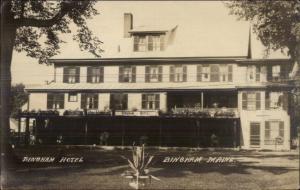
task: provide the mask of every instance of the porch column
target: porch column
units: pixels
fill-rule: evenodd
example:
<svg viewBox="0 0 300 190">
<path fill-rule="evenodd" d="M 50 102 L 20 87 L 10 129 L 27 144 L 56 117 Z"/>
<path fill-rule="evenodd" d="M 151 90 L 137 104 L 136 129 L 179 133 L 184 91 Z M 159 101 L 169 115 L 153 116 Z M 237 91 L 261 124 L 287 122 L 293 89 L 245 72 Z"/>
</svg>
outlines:
<svg viewBox="0 0 300 190">
<path fill-rule="evenodd" d="M 122 117 L 121 119 L 121 122 L 120 122 L 122 126 L 122 135 L 121 140 L 122 150 L 124 147 L 124 141 L 125 129 Z"/>
<path fill-rule="evenodd" d="M 200 122 L 197 118 L 196 120 L 196 131 L 197 145 L 198 149 L 200 145 Z"/>
<path fill-rule="evenodd" d="M 235 149 L 237 146 L 237 123 L 234 119 L 233 126 L 234 138 L 233 145 Z"/>
<path fill-rule="evenodd" d="M 159 147 L 163 146 L 162 145 L 162 118 L 159 118 Z"/>
<path fill-rule="evenodd" d="M 204 105 L 203 104 L 204 100 L 204 96 L 202 91 L 201 93 L 201 110 L 203 110 Z"/>
<path fill-rule="evenodd" d="M 87 118 L 83 118 L 85 119 L 85 129 L 84 140 L 86 146 L 87 144 L 87 137 L 88 127 L 88 123 Z"/>
<path fill-rule="evenodd" d="M 18 140 L 17 144 L 20 145 L 21 137 L 21 117 L 19 117 L 18 120 Z"/>
<path fill-rule="evenodd" d="M 25 124 L 26 122 L 25 135 L 25 145 L 27 146 L 29 143 L 30 134 L 29 129 L 29 123 L 30 117 L 29 119 L 27 116 L 26 120 Z"/>
</svg>

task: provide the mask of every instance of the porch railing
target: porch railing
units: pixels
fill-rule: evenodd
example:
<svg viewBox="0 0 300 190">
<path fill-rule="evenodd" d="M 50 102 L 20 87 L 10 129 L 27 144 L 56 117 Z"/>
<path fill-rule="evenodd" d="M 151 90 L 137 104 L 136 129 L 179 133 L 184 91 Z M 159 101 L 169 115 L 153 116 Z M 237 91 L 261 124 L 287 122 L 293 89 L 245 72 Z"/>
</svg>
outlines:
<svg viewBox="0 0 300 190">
<path fill-rule="evenodd" d="M 228 118 L 234 118 L 239 117 L 238 109 L 236 108 L 173 108 L 169 114 L 176 116 L 188 116 L 205 117 L 209 117 Z"/>
</svg>

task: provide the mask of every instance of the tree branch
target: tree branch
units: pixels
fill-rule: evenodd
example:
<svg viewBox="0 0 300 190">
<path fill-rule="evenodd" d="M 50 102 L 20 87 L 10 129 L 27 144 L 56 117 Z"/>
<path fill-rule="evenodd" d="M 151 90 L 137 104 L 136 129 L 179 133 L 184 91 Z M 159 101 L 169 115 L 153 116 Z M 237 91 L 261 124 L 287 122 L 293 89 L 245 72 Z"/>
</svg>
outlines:
<svg viewBox="0 0 300 190">
<path fill-rule="evenodd" d="M 15 21 L 18 27 L 23 26 L 42 27 L 50 27 L 57 23 L 70 11 L 74 8 L 78 7 L 79 6 L 76 1 L 63 1 L 61 4 L 61 9 L 53 18 L 49 19 L 45 19 L 27 18 L 22 17 L 24 18 L 16 19 Z M 88 6 L 89 2 L 88 0 L 87 3 L 81 4 L 81 8 L 85 8 Z"/>
</svg>

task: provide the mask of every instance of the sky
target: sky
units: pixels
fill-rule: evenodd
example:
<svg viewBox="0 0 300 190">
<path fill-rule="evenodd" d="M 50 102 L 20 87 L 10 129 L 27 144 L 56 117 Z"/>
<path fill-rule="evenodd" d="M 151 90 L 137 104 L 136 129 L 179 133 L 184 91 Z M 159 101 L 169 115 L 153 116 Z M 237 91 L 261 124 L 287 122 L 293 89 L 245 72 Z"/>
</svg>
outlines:
<svg viewBox="0 0 300 190">
<path fill-rule="evenodd" d="M 164 52 L 160 56 L 246 56 L 247 52 L 249 31 L 250 23 L 245 21 L 238 21 L 235 15 L 229 15 L 229 10 L 225 7 L 223 2 L 213 1 L 208 2 L 202 1 L 193 1 L 187 2 L 173 1 L 127 1 L 98 1 L 95 8 L 101 13 L 88 21 L 89 27 L 98 38 L 104 42 L 102 46 L 104 52 L 101 57 L 140 57 L 149 55 L 136 55 L 129 51 L 127 45 L 129 40 L 123 39 L 123 13 L 133 13 L 133 27 L 146 26 L 153 26 L 171 29 L 177 26 L 177 32 L 173 44 Z M 53 80 L 54 74 L 53 66 L 39 65 L 37 60 L 26 56 L 24 52 L 22 53 L 14 52 L 12 63 L 12 84 L 23 83 L 26 85 L 34 85 L 43 84 L 47 81 Z M 66 43 L 61 45 L 61 53 L 53 58 L 95 58 L 91 53 L 80 51 L 77 43 L 72 40 L 72 34 L 60 36 Z M 263 58 L 265 49 L 253 33 L 252 35 L 252 50 L 253 58 Z M 286 58 L 286 56 L 278 52 L 273 52 L 269 58 Z M 71 25 L 72 33 L 76 30 L 75 26 Z M 121 49 L 120 53 L 117 49 Z"/>
</svg>

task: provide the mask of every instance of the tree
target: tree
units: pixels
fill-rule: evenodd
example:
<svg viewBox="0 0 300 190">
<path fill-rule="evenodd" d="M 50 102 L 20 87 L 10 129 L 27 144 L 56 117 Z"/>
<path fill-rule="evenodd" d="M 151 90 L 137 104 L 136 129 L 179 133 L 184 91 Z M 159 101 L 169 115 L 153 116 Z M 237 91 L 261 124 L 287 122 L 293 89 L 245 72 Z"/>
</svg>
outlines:
<svg viewBox="0 0 300 190">
<path fill-rule="evenodd" d="M 282 1 L 274 1 L 268 0 L 264 1 L 258 0 L 248 0 L 244 1 L 232 1 L 224 4 L 230 9 L 230 14 L 238 16 L 238 19 L 242 19 L 247 21 L 251 21 L 253 30 L 257 35 L 259 39 L 266 47 L 266 51 L 268 54 L 270 50 L 279 50 L 283 51 L 287 50 L 288 55 L 290 55 L 291 59 L 300 63 L 300 4 L 298 0 Z"/>
<path fill-rule="evenodd" d="M 24 51 L 28 56 L 39 59 L 39 63 L 48 63 L 46 59 L 59 53 L 60 45 L 64 41 L 60 38 L 59 34 L 71 33 L 70 24 L 74 23 L 77 28 L 76 34 L 72 38 L 78 42 L 81 49 L 89 51 L 95 56 L 99 57 L 102 51 L 100 47 L 102 42 L 96 37 L 93 36 L 92 31 L 88 28 L 86 20 L 91 18 L 98 13 L 93 7 L 97 0 L 86 0 L 82 1 L 74 0 L 59 0 L 55 1 L 41 0 L 1 0 L 1 28 L 0 32 L 1 40 L 1 102 L 1 151 L 1 165 L 6 166 L 5 162 L 7 158 L 7 154 L 10 147 L 8 143 L 9 135 L 10 92 L 11 84 L 11 64 L 13 49 L 19 52 Z"/>
<path fill-rule="evenodd" d="M 19 84 L 15 84 L 17 85 L 12 86 L 11 91 L 11 98 L 10 102 L 11 108 L 11 117 L 15 119 L 19 111 L 22 107 L 28 100 L 28 95 L 25 91 L 25 85 L 21 83 Z"/>
<path fill-rule="evenodd" d="M 248 0 L 244 1 L 232 1 L 224 4 L 230 9 L 230 14 L 236 15 L 240 19 L 251 21 L 254 32 L 256 33 L 259 39 L 263 44 L 266 48 L 267 55 L 270 50 L 280 50 L 284 52 L 286 49 L 288 54 L 295 63 L 299 65 L 300 63 L 300 4 L 299 0 L 279 1 L 275 1 L 267 0 L 263 1 L 259 0 Z M 293 106 L 294 114 L 293 120 L 294 124 L 299 125 L 300 121 L 300 102 L 295 101 L 292 105 Z M 294 94 L 300 94 L 300 71 L 299 68 L 295 77 L 295 85 Z M 300 99 L 296 97 L 295 97 L 294 99 Z"/>
</svg>

